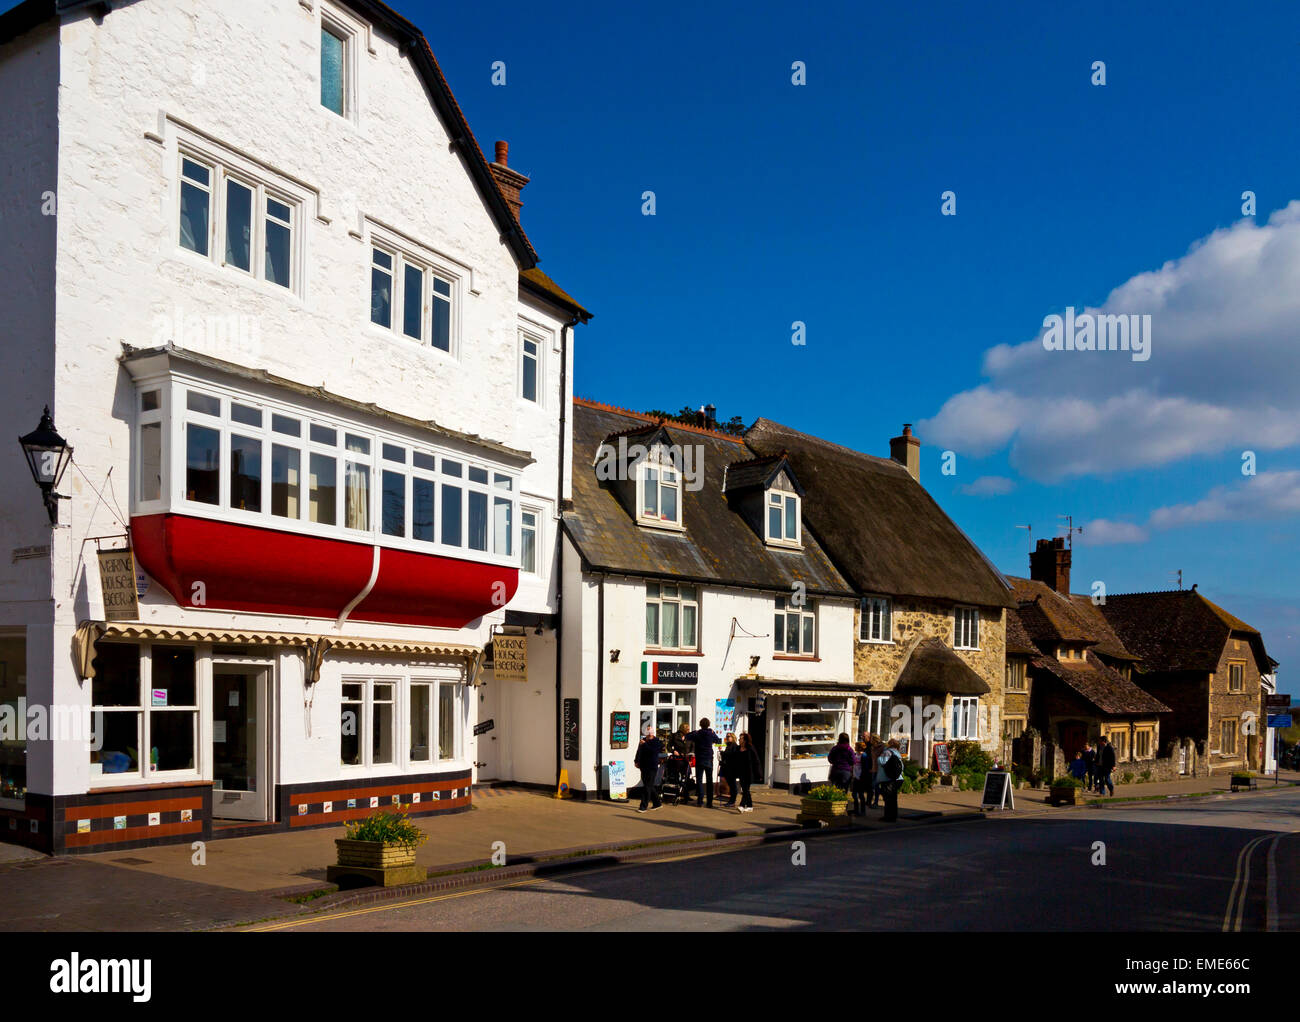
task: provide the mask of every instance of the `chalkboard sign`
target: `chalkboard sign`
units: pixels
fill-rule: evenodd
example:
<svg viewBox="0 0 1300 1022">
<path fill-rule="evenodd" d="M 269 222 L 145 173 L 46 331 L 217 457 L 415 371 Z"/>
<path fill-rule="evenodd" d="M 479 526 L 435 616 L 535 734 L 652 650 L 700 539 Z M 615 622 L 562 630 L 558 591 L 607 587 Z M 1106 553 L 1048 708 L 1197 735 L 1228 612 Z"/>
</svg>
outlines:
<svg viewBox="0 0 1300 1022">
<path fill-rule="evenodd" d="M 630 711 L 613 711 L 611 715 L 610 730 L 610 747 L 614 749 L 627 749 L 629 742 L 630 720 Z"/>
<path fill-rule="evenodd" d="M 580 758 L 579 713 L 579 700 L 575 698 L 565 698 L 563 702 L 562 716 L 563 756 L 566 760 L 576 761 Z"/>
<path fill-rule="evenodd" d="M 1005 771 L 990 771 L 986 775 L 981 807 L 983 809 L 995 808 L 1000 809 L 1009 808 L 1014 809 L 1014 796 L 1011 792 L 1009 780 L 1010 775 Z"/>
<path fill-rule="evenodd" d="M 952 773 L 951 763 L 948 745 L 945 743 L 936 743 L 933 748 L 933 752 L 935 761 L 936 768 L 940 774 L 946 775 Z"/>
</svg>

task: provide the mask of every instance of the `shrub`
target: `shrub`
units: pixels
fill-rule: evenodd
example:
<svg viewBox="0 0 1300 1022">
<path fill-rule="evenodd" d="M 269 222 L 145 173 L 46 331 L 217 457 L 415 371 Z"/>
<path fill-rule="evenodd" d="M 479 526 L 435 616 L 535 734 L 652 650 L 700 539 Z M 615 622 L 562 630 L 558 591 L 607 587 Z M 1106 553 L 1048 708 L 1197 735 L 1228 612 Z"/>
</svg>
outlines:
<svg viewBox="0 0 1300 1022">
<path fill-rule="evenodd" d="M 982 749 L 977 742 L 970 741 L 958 741 L 952 743 L 950 747 L 951 760 L 954 774 L 960 772 L 963 768 L 975 773 L 984 773 L 994 768 L 994 760 L 992 755 Z"/>
<path fill-rule="evenodd" d="M 350 840 L 379 842 L 414 847 L 427 841 L 427 835 L 411 822 L 399 805 L 399 811 L 391 813 L 381 810 L 362 820 L 349 822 L 346 826 L 346 837 Z"/>
<path fill-rule="evenodd" d="M 1125 784 L 1129 784 L 1133 783 L 1135 776 L 1131 771 L 1127 771 L 1120 776 L 1121 783 Z"/>
<path fill-rule="evenodd" d="M 1059 775 L 1051 781 L 1050 786 L 1054 788 L 1081 788 L 1083 783 L 1071 775 Z"/>
<path fill-rule="evenodd" d="M 1147 769 L 1142 771 L 1139 777 L 1139 781 L 1143 783 L 1151 781 L 1153 776 L 1152 770 Z"/>
<path fill-rule="evenodd" d="M 1234 771 L 1231 776 L 1231 784 L 1248 784 L 1256 775 L 1249 771 Z"/>
<path fill-rule="evenodd" d="M 847 793 L 839 788 L 829 784 L 823 784 L 811 788 L 803 797 L 812 800 L 830 802 L 841 802 L 849 800 Z"/>
</svg>

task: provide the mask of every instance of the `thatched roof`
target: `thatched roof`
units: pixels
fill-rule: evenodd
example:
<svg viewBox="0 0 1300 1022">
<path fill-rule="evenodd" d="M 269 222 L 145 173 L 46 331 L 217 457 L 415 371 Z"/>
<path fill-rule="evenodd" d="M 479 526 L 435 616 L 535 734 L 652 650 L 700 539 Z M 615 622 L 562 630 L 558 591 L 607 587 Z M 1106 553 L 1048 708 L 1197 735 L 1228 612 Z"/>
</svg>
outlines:
<svg viewBox="0 0 1300 1022">
<path fill-rule="evenodd" d="M 613 491 L 614 484 L 598 479 L 593 465 L 603 441 L 615 434 L 658 430 L 657 419 L 576 399 L 573 404 L 573 510 L 565 513 L 564 527 L 589 570 L 790 592 L 794 582 L 803 582 L 811 595 L 853 597 L 852 587 L 837 571 L 815 538 L 805 530 L 802 549 L 771 548 L 723 495 L 723 477 L 728 465 L 751 460 L 751 453 L 738 438 L 669 422 L 664 426 L 668 442 L 685 447 L 699 445 L 702 451 L 702 488 L 682 490 L 682 532 L 640 527 Z"/>
<path fill-rule="evenodd" d="M 917 693 L 965 695 L 982 695 L 991 692 L 990 686 L 957 654 L 938 638 L 930 637 L 920 641 L 912 648 L 894 687 L 896 693 Z"/>
<path fill-rule="evenodd" d="M 997 570 L 904 467 L 890 459 L 874 457 L 802 433 L 760 417 L 745 435 L 746 444 L 760 456 L 786 451 L 804 491 L 803 520 L 831 556 L 838 568 L 859 592 L 925 598 L 985 606 L 1014 607 L 1009 587 Z"/>
</svg>

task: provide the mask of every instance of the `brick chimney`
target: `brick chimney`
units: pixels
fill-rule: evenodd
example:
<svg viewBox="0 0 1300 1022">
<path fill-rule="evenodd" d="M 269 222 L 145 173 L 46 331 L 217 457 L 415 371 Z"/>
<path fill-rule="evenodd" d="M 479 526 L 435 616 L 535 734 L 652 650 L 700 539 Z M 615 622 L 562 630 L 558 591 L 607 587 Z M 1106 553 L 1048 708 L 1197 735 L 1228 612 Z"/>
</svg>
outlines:
<svg viewBox="0 0 1300 1022">
<path fill-rule="evenodd" d="M 1053 539 L 1038 539 L 1035 550 L 1030 554 L 1030 578 L 1048 585 L 1061 595 L 1068 595 L 1070 590 L 1071 550 L 1066 546 L 1064 537 L 1057 537 Z"/>
<path fill-rule="evenodd" d="M 890 439 L 890 455 L 892 459 L 905 467 L 915 480 L 919 481 L 919 452 L 921 444 L 918 438 L 912 435 L 910 424 L 904 424 L 901 436 Z"/>
<path fill-rule="evenodd" d="M 508 142 L 499 139 L 495 144 L 495 161 L 489 167 L 503 196 L 518 220 L 521 208 L 520 191 L 529 182 L 529 178 L 508 167 Z"/>
</svg>

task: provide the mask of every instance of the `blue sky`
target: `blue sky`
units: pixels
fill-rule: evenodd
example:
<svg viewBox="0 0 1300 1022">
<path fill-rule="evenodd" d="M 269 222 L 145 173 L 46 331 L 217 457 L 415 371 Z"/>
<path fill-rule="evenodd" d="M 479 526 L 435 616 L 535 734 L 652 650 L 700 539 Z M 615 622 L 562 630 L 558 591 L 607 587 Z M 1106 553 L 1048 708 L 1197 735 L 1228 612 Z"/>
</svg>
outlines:
<svg viewBox="0 0 1300 1022">
<path fill-rule="evenodd" d="M 602 4 L 497 4 L 490 19 L 476 9 L 405 0 L 401 10 L 424 29 L 486 152 L 498 137 L 511 142 L 511 165 L 531 175 L 522 218 L 550 273 L 597 314 L 578 334 L 577 393 L 635 409 L 715 403 L 721 418 L 765 416 L 878 455 L 905 421 L 915 423 L 923 447 L 923 483 L 1004 572 L 1027 574 L 1029 538 L 1055 535 L 1065 513 L 1086 528 L 1073 553 L 1076 592 L 1101 579 L 1112 593 L 1171 588 L 1174 572 L 1262 630 L 1285 687 L 1300 664 L 1300 615 L 1291 581 L 1300 566 L 1300 402 L 1293 365 L 1300 310 L 1300 243 L 1300 142 L 1294 130 L 1300 12 L 1296 5 L 1126 4 L 701 4 L 686 12 Z M 1152 314 L 1152 359 L 1138 365 L 1124 352 L 1044 352 L 1036 341 L 1046 315 L 1107 304 L 1108 309 Z M 999 345 L 1021 346 L 1018 363 L 990 371 L 985 354 Z M 955 191 L 957 216 L 941 216 L 940 194 Z M 490 84 L 494 60 L 506 61 L 506 86 Z M 807 345 L 791 345 L 793 321 L 807 323 Z M 956 475 L 940 473 L 942 451 L 956 452 Z M 656 216 L 642 216 L 642 191 L 655 191 Z M 791 84 L 793 61 L 806 62 L 807 85 Z M 1245 190 L 1256 193 L 1255 217 L 1242 217 Z M 1245 450 L 1255 451 L 1256 476 L 1241 474 Z M 1095 60 L 1106 62 L 1106 85 L 1092 85 Z"/>
</svg>

